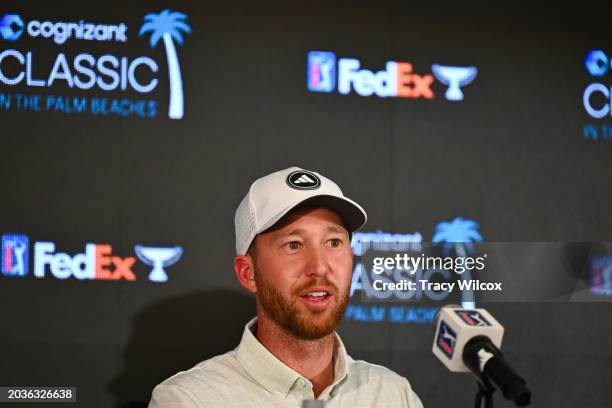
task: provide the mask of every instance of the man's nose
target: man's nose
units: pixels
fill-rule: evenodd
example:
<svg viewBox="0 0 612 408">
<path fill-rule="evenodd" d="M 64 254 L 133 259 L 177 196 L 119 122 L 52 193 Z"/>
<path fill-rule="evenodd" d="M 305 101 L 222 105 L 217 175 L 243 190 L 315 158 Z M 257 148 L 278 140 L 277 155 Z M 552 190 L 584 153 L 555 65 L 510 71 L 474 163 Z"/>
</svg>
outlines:
<svg viewBox="0 0 612 408">
<path fill-rule="evenodd" d="M 308 275 L 314 275 L 323 276 L 327 274 L 331 271 L 325 251 L 323 248 L 317 248 L 311 248 L 308 255 L 308 266 L 307 271 Z"/>
</svg>

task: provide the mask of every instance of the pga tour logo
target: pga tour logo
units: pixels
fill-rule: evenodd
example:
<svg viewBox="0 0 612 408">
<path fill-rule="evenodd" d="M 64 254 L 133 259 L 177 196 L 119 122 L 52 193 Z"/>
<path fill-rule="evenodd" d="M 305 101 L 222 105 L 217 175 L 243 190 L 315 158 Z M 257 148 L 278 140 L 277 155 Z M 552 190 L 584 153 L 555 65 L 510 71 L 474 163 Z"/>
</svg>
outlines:
<svg viewBox="0 0 612 408">
<path fill-rule="evenodd" d="M 26 276 L 28 273 L 28 261 L 29 241 L 28 237 L 22 234 L 3 234 L 2 239 L 1 270 L 4 275 L 9 276 Z"/>
<path fill-rule="evenodd" d="M 81 53 L 68 58 L 64 53 L 58 53 L 52 63 L 41 62 L 33 51 L 24 51 L 10 48 L 0 51 L 0 84 L 12 86 L 23 85 L 34 87 L 49 87 L 56 83 L 64 82 L 70 88 L 76 88 L 84 90 L 111 91 L 131 89 L 140 93 L 149 93 L 157 87 L 158 81 L 154 74 L 158 72 L 158 62 L 147 56 L 140 56 L 132 59 L 107 53 L 98 57 L 88 53 Z M 70 40 L 127 42 L 127 28 L 126 23 L 112 24 L 96 24 L 81 20 L 77 22 L 31 20 L 26 23 L 17 13 L 6 13 L 0 20 L 0 35 L 7 43 L 15 43 L 26 33 L 29 37 L 52 39 L 58 46 Z M 168 67 L 170 95 L 168 117 L 172 119 L 181 119 L 184 115 L 183 89 L 181 71 L 175 44 L 183 45 L 183 34 L 191 34 L 191 28 L 187 23 L 187 14 L 166 9 L 158 13 L 145 14 L 138 36 L 149 35 L 149 46 L 154 49 L 161 41 L 165 50 Z M 138 76 L 138 71 L 150 71 L 146 76 L 154 78 L 145 83 Z M 46 75 L 36 78 L 33 71 L 40 72 L 39 64 L 46 68 Z M 3 64 L 20 67 L 16 73 L 8 69 L 3 69 Z"/>
<path fill-rule="evenodd" d="M 457 337 L 456 332 L 448 325 L 443 321 L 441 321 L 436 342 L 437 347 L 451 360 L 454 352 Z"/>
<path fill-rule="evenodd" d="M 492 326 L 489 322 L 480 312 L 472 310 L 455 310 L 455 312 L 467 325 L 474 326 Z"/>
<path fill-rule="evenodd" d="M 361 63 L 358 59 L 350 58 L 341 58 L 337 60 L 334 52 L 324 51 L 310 51 L 308 55 L 307 68 L 307 86 L 310 91 L 330 93 L 337 89 L 340 94 L 346 95 L 353 91 L 361 96 L 416 98 L 433 99 L 434 94 L 431 88 L 435 78 L 446 86 L 445 99 L 452 101 L 460 101 L 465 98 L 461 88 L 472 82 L 477 74 L 477 68 L 473 66 L 449 66 L 436 64 L 432 65 L 432 74 L 416 74 L 411 63 L 404 62 L 388 61 L 383 71 L 375 72 L 361 68 Z"/>
<path fill-rule="evenodd" d="M 612 296 L 612 256 L 606 255 L 608 256 L 594 256 L 591 260 L 591 294 L 599 296 Z"/>
</svg>

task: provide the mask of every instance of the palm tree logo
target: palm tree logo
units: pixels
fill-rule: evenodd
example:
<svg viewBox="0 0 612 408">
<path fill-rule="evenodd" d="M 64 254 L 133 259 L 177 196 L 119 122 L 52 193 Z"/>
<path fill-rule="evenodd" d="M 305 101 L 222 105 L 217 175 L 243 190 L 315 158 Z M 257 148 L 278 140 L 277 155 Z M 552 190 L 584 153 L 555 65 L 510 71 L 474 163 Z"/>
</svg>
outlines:
<svg viewBox="0 0 612 408">
<path fill-rule="evenodd" d="M 435 233 L 432 239 L 432 243 L 443 243 L 445 255 L 454 250 L 457 256 L 463 258 L 467 257 L 468 253 L 473 252 L 474 248 L 473 242 L 482 242 L 483 238 L 478 230 L 479 224 L 472 220 L 457 217 L 450 222 L 442 222 L 437 225 Z M 472 290 L 467 291 L 463 291 L 461 295 L 461 303 L 464 308 L 475 308 L 475 303 L 474 294 Z M 460 275 L 460 279 L 468 281 L 471 280 L 471 273 L 468 268 L 464 273 Z"/>
<path fill-rule="evenodd" d="M 186 14 L 165 9 L 160 14 L 150 13 L 144 16 L 143 20 L 144 22 L 139 31 L 139 36 L 143 36 L 146 32 L 151 32 L 150 43 L 151 48 L 155 48 L 160 39 L 163 39 L 166 52 L 169 73 L 170 91 L 170 99 L 168 115 L 172 119 L 180 119 L 184 116 L 183 101 L 183 92 L 181 72 L 175 46 L 173 40 L 182 46 L 183 40 L 181 31 L 188 34 L 191 33 L 191 27 L 184 21 L 188 18 Z"/>
<path fill-rule="evenodd" d="M 436 231 L 432 239 L 432 243 L 444 243 L 444 248 L 446 253 L 453 249 L 461 256 L 466 256 L 468 252 L 473 252 L 474 247 L 472 242 L 482 242 L 483 238 L 478 230 L 479 224 L 473 220 L 465 219 L 460 216 L 449 222 L 441 222 L 436 227 Z M 460 251 L 458 250 L 464 248 Z"/>
</svg>

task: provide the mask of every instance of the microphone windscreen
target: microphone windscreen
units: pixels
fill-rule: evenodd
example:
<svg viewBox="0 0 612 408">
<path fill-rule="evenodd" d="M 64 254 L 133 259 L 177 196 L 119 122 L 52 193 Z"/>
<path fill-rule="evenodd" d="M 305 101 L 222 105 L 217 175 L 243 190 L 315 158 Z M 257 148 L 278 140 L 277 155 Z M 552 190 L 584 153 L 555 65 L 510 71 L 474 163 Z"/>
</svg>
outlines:
<svg viewBox="0 0 612 408">
<path fill-rule="evenodd" d="M 324 408 L 324 402 L 320 400 L 303 400 L 302 403 L 301 408 Z"/>
</svg>

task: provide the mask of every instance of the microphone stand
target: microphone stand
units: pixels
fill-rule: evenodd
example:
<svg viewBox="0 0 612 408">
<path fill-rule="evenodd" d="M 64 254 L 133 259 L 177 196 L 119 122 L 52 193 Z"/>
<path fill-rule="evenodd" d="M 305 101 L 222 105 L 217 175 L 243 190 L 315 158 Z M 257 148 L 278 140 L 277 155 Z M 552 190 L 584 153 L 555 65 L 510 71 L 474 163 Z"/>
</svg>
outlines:
<svg viewBox="0 0 612 408">
<path fill-rule="evenodd" d="M 477 380 L 478 390 L 475 400 L 475 408 L 494 408 L 493 399 L 493 394 L 496 389 L 492 386 L 487 377 L 483 375 L 480 379 Z"/>
</svg>

